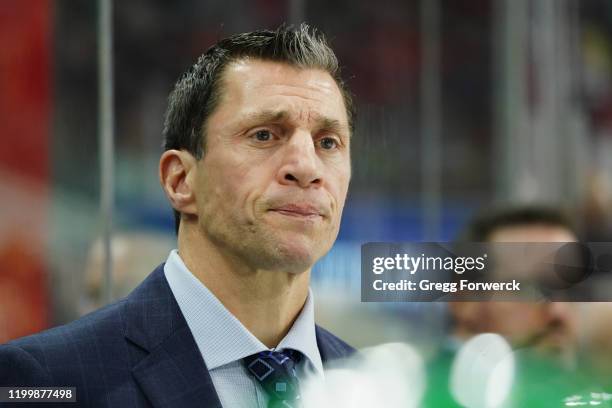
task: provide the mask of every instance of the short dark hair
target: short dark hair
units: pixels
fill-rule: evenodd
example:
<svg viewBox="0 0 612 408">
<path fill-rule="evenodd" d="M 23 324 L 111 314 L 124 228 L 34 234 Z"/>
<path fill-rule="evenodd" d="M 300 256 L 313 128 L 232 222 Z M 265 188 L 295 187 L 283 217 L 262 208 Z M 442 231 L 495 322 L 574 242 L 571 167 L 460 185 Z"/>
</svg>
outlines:
<svg viewBox="0 0 612 408">
<path fill-rule="evenodd" d="M 341 77 L 338 61 L 323 34 L 305 24 L 296 27 L 283 25 L 275 30 L 262 30 L 237 34 L 221 40 L 198 58 L 195 64 L 188 69 L 179 79 L 170 95 L 164 123 L 164 150 L 187 150 L 200 160 L 205 153 L 205 137 L 204 130 L 207 119 L 214 111 L 219 103 L 222 89 L 221 85 L 222 75 L 226 66 L 230 63 L 245 58 L 254 58 L 285 63 L 301 68 L 321 69 L 329 73 L 336 82 L 343 96 L 347 114 L 350 131 L 354 131 L 355 110 L 350 92 Z M 177 233 L 180 221 L 180 213 L 175 210 L 175 225 Z"/>
<path fill-rule="evenodd" d="M 459 238 L 459 242 L 487 242 L 497 230 L 507 227 L 522 226 L 543 225 L 561 227 L 566 229 L 576 235 L 578 234 L 574 224 L 568 215 L 561 210 L 553 207 L 541 205 L 525 205 L 489 210 L 481 213 L 474 218 L 466 227 Z"/>
<path fill-rule="evenodd" d="M 504 207 L 494 207 L 480 212 L 469 221 L 454 243 L 458 245 L 474 242 L 489 242 L 493 234 L 499 230 L 507 227 L 528 226 L 540 226 L 540 225 L 564 228 L 576 236 L 578 235 L 575 225 L 569 216 L 562 210 L 555 207 L 535 204 L 536 205 L 516 205 Z M 472 278 L 474 281 L 485 278 L 486 269 L 482 271 L 474 271 Z M 452 273 L 453 282 L 460 282 L 462 275 Z"/>
</svg>

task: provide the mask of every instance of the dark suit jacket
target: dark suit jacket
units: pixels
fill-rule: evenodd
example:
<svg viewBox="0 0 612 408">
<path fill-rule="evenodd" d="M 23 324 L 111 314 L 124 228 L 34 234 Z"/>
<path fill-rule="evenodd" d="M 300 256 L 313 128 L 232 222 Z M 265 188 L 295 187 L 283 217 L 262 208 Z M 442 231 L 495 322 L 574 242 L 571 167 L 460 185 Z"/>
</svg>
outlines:
<svg viewBox="0 0 612 408">
<path fill-rule="evenodd" d="M 65 407 L 208 407 L 215 408 L 221 406 L 206 366 L 188 326 L 165 278 L 162 263 L 128 297 L 68 324 L 0 346 L 0 386 L 76 386 L 77 403 L 64 403 Z M 350 355 L 355 350 L 327 331 L 317 326 L 316 333 L 318 347 L 324 363 Z M 49 403 L 40 406 L 50 407 Z"/>
</svg>

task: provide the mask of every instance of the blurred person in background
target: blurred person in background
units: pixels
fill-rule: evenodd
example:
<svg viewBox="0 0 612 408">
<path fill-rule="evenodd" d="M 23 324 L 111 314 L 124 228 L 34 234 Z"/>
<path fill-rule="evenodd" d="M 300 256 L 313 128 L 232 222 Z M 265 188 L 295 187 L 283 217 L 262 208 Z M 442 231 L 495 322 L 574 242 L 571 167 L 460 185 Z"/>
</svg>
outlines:
<svg viewBox="0 0 612 408">
<path fill-rule="evenodd" d="M 178 80 L 170 96 L 165 125 L 165 150 L 158 165 L 161 184 L 175 212 L 179 250 L 172 250 L 166 262 L 154 270 L 137 289 L 125 298 L 72 323 L 0 346 L 0 386 L 76 386 L 78 406 L 151 406 L 209 407 L 298 406 L 298 380 L 308 375 L 323 376 L 323 363 L 351 355 L 354 349 L 314 323 L 314 301 L 308 286 L 312 265 L 330 249 L 336 239 L 351 174 L 350 139 L 353 129 L 352 99 L 341 78 L 337 59 L 324 37 L 305 25 L 234 35 L 215 44 Z"/>
<path fill-rule="evenodd" d="M 572 390 L 581 391 L 585 383 L 574 371 L 577 354 L 578 309 L 575 304 L 564 302 L 536 301 L 516 301 L 450 302 L 449 307 L 451 322 L 449 339 L 432 361 L 429 367 L 430 384 L 425 399 L 425 406 L 459 406 L 452 396 L 449 387 L 452 362 L 464 343 L 478 334 L 493 333 L 503 336 L 514 350 L 513 354 L 518 364 L 515 380 L 508 406 L 516 407 L 535 406 L 552 402 L 553 406 L 562 406 L 563 397 L 570 396 Z M 504 209 L 484 212 L 474 218 L 466 227 L 459 242 L 512 243 L 553 243 L 578 241 L 578 236 L 571 220 L 560 210 L 544 206 L 517 206 Z"/>
<path fill-rule="evenodd" d="M 562 302 L 455 302 L 450 304 L 450 310 L 453 321 L 453 337 L 464 341 L 476 334 L 489 332 L 501 334 L 516 348 L 528 348 L 543 354 L 553 356 L 570 365 L 575 357 L 577 342 L 576 324 L 577 312 L 573 304 Z M 526 206 L 485 213 L 475 218 L 467 227 L 461 239 L 466 242 L 510 243 L 534 243 L 577 242 L 578 236 L 570 219 L 557 209 L 540 206 Z"/>
<path fill-rule="evenodd" d="M 141 283 L 150 273 L 150 267 L 151 259 L 155 259 L 162 253 L 168 253 L 174 246 L 173 240 L 164 234 L 160 234 L 149 231 L 132 231 L 128 232 L 113 233 L 111 243 L 113 280 L 112 281 L 112 293 L 115 298 L 124 298 Z M 105 257 L 102 239 L 97 239 L 91 246 L 87 254 L 85 266 L 85 284 L 86 290 L 80 305 L 80 314 L 85 315 L 105 305 L 104 294 L 104 263 Z"/>
</svg>

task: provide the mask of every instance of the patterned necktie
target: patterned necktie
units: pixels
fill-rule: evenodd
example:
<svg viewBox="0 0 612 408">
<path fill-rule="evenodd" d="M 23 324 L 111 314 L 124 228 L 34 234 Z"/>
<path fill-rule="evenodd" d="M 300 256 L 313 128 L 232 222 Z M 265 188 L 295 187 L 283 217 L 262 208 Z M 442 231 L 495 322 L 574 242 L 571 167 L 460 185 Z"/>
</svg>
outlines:
<svg viewBox="0 0 612 408">
<path fill-rule="evenodd" d="M 295 366 L 301 356 L 299 352 L 292 350 L 284 350 L 283 352 L 275 351 L 266 351 L 244 358 L 245 364 L 250 373 L 259 381 L 269 398 L 268 408 L 297 408 L 302 406 L 300 398 L 298 378 L 297 378 Z"/>
</svg>

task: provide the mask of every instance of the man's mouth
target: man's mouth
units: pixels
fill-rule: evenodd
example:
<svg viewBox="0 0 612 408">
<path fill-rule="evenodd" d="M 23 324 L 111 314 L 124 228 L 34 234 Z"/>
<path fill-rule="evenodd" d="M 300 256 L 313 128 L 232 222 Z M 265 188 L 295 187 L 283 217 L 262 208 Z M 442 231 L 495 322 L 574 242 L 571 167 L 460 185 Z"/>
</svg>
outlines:
<svg viewBox="0 0 612 408">
<path fill-rule="evenodd" d="M 566 332 L 561 328 L 557 327 L 553 327 L 541 331 L 533 335 L 527 340 L 523 344 L 524 347 L 535 347 L 539 346 L 550 347 L 554 347 L 556 346 L 561 347 L 565 346 L 568 341 L 568 336 Z"/>
<path fill-rule="evenodd" d="M 269 211 L 275 212 L 283 215 L 292 217 L 301 218 L 315 218 L 323 216 L 322 212 L 315 206 L 307 204 L 286 204 L 281 206 L 270 209 Z"/>
</svg>

